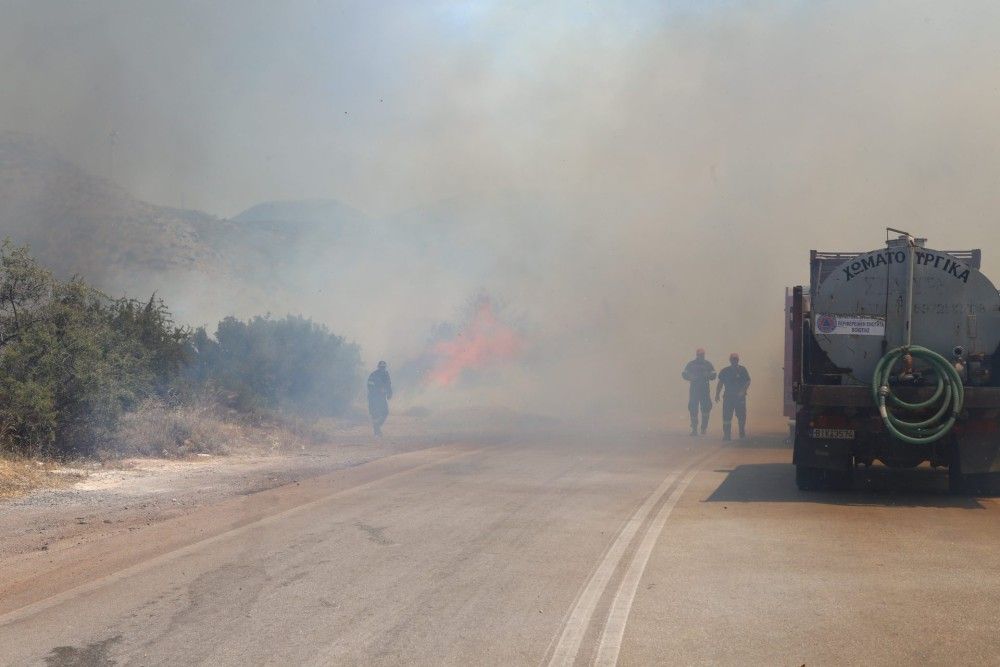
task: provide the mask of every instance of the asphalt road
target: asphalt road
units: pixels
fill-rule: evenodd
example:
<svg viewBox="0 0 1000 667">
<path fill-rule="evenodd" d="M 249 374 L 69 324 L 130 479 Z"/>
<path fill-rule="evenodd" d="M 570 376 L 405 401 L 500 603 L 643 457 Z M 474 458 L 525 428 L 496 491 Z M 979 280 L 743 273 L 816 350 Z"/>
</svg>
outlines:
<svg viewBox="0 0 1000 667">
<path fill-rule="evenodd" d="M 900 476 L 874 472 L 853 493 L 803 494 L 795 490 L 789 452 L 774 438 L 726 447 L 714 439 L 649 434 L 632 438 L 541 438 L 478 446 L 453 445 L 409 453 L 248 496 L 100 543 L 4 564 L 0 576 L 0 663 L 12 665 L 483 664 L 997 664 L 1000 659 L 1000 504 L 995 500 L 946 496 L 943 476 L 924 470 Z"/>
</svg>

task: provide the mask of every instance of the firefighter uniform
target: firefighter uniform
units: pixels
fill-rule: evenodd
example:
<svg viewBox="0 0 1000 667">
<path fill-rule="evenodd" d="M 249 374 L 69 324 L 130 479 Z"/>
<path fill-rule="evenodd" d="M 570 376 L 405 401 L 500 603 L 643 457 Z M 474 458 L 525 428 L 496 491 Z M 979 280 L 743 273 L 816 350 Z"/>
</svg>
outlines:
<svg viewBox="0 0 1000 667">
<path fill-rule="evenodd" d="M 710 381 L 715 379 L 716 375 L 713 365 L 704 358 L 704 351 L 699 350 L 695 359 L 688 362 L 682 374 L 683 379 L 689 382 L 689 400 L 688 407 L 690 414 L 691 434 L 696 436 L 698 427 L 699 408 L 701 413 L 700 429 L 702 434 L 706 432 L 712 405 L 709 386 Z"/>
<path fill-rule="evenodd" d="M 389 413 L 388 400 L 392 398 L 392 391 L 391 380 L 387 370 L 385 362 L 379 362 L 377 369 L 370 374 L 367 384 L 367 394 L 369 411 L 372 421 L 375 436 L 382 436 L 381 427 L 385 422 Z"/>
<path fill-rule="evenodd" d="M 750 375 L 746 368 L 739 364 L 739 357 L 734 355 L 731 359 L 731 365 L 718 372 L 718 381 L 716 393 L 716 400 L 718 400 L 720 391 L 725 390 L 723 398 L 723 426 L 724 440 L 731 440 L 731 432 L 732 420 L 734 413 L 738 421 L 739 437 L 745 439 L 746 413 L 746 403 L 747 391 L 750 385 Z"/>
</svg>

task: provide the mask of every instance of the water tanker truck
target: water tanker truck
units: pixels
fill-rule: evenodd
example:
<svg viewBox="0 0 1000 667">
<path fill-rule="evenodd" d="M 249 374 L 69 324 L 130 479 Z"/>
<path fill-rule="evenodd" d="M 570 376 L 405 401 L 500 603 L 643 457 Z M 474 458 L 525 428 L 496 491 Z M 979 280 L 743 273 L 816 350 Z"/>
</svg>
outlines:
<svg viewBox="0 0 1000 667">
<path fill-rule="evenodd" d="M 793 433 L 797 485 L 805 491 L 851 487 L 855 468 L 880 462 L 890 468 L 910 468 L 925 464 L 949 469 L 949 488 L 956 493 L 990 494 L 1000 492 L 1000 293 L 980 269 L 980 250 L 941 251 L 928 248 L 925 240 L 890 228 L 885 247 L 865 252 L 810 252 L 810 285 L 793 287 L 787 296 L 786 391 L 794 420 Z"/>
</svg>

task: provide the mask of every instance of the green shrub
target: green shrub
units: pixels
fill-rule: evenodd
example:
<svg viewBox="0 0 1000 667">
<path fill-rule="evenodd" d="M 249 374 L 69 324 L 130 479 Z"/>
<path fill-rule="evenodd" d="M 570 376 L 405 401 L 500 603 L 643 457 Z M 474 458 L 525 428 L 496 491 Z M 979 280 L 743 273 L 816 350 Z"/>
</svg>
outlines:
<svg viewBox="0 0 1000 667">
<path fill-rule="evenodd" d="M 289 316 L 278 320 L 267 317 L 255 317 L 245 322 L 232 317 L 220 321 L 213 339 L 203 328 L 195 331 L 191 340 L 195 355 L 190 371 L 192 379 L 200 385 L 211 387 L 226 397 L 232 406 L 243 412 L 279 410 L 310 416 L 336 416 L 343 413 L 357 394 L 361 381 L 361 361 L 358 347 L 331 333 L 323 326 L 303 317 Z"/>
<path fill-rule="evenodd" d="M 320 325 L 301 317 L 256 317 L 245 322 L 229 317 L 219 323 L 213 339 L 203 328 L 193 332 L 173 324 L 168 308 L 155 295 L 145 302 L 127 298 L 113 300 L 80 280 L 60 282 L 34 262 L 27 249 L 4 242 L 0 247 L 0 448 L 22 454 L 72 456 L 108 451 L 179 455 L 200 451 L 221 451 L 224 447 L 218 419 L 194 405 L 216 405 L 220 399 L 255 419 L 277 411 L 310 417 L 343 415 L 361 386 L 360 350 Z"/>
<path fill-rule="evenodd" d="M 127 339 L 139 342 L 139 352 L 143 357 L 145 366 L 152 373 L 158 394 L 166 395 L 177 388 L 177 380 L 193 357 L 190 328 L 174 326 L 169 310 L 162 300 L 155 295 L 145 302 L 127 298 L 120 299 L 110 304 L 111 325 Z"/>
<path fill-rule="evenodd" d="M 29 454 L 91 455 L 114 432 L 123 413 L 157 392 L 167 392 L 189 349 L 187 332 L 172 326 L 165 306 L 154 298 L 144 305 L 128 300 L 114 301 L 79 280 L 60 282 L 38 267 L 25 248 L 15 248 L 6 241 L 0 249 L 0 325 L 5 325 L 0 340 L 0 438 L 5 448 Z"/>
</svg>

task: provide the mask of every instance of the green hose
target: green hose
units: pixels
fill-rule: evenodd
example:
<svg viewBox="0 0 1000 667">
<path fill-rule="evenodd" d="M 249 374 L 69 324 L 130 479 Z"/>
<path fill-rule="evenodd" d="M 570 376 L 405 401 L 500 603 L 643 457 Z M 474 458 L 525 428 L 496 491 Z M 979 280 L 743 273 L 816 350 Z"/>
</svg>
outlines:
<svg viewBox="0 0 1000 667">
<path fill-rule="evenodd" d="M 931 444 L 947 434 L 954 425 L 963 407 L 964 391 L 962 380 L 954 366 L 938 353 L 920 346 L 902 346 L 892 350 L 883 356 L 876 366 L 872 381 L 873 397 L 886 428 L 898 439 L 911 444 Z M 892 393 L 889 380 L 893 367 L 907 353 L 928 363 L 934 371 L 937 378 L 937 388 L 931 397 L 924 401 L 909 403 L 900 399 Z M 932 416 L 918 421 L 904 421 L 891 413 L 886 399 L 890 404 L 904 411 L 913 412 L 924 410 L 938 403 L 938 408 Z"/>
</svg>

